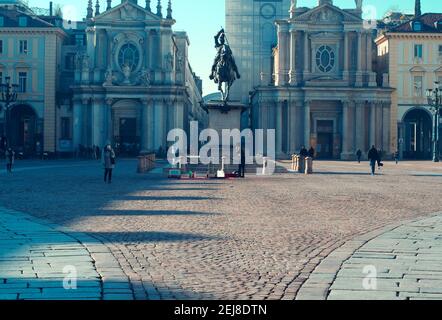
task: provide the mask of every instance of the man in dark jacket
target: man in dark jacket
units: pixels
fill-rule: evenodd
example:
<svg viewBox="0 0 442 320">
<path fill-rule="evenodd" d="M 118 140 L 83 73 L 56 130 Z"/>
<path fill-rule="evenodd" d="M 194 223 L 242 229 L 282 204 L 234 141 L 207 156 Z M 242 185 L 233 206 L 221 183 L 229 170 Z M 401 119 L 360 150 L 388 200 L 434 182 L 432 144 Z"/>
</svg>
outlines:
<svg viewBox="0 0 442 320">
<path fill-rule="evenodd" d="M 375 173 L 376 165 L 379 160 L 380 159 L 378 150 L 376 149 L 374 145 L 373 145 L 368 154 L 368 158 L 370 162 L 371 170 L 371 175 L 375 175 Z"/>
<path fill-rule="evenodd" d="M 300 156 L 306 158 L 304 157 L 308 157 L 308 152 L 306 148 L 304 147 L 306 146 L 302 146 L 301 150 L 300 151 Z"/>
</svg>

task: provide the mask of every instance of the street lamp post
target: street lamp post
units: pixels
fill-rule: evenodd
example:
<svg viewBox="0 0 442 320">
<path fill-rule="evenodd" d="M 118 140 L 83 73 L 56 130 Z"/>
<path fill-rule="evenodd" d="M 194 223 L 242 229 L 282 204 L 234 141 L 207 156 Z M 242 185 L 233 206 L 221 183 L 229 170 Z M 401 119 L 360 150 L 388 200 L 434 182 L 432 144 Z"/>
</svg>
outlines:
<svg viewBox="0 0 442 320">
<path fill-rule="evenodd" d="M 441 90 L 439 87 L 439 82 L 435 82 L 435 89 L 427 89 L 426 94 L 430 108 L 433 113 L 434 117 L 433 134 L 433 162 L 439 162 L 439 122 L 440 110 L 442 107 L 442 101 Z"/>
<path fill-rule="evenodd" d="M 0 105 L 0 111 L 4 108 L 4 118 L 3 133 L 3 137 L 6 138 L 7 144 L 3 147 L 8 147 L 9 145 L 9 118 L 9 112 L 12 105 L 17 99 L 17 92 L 18 84 L 11 84 L 10 78 L 9 76 L 5 78 L 5 83 L 1 85 L 1 93 L 0 100 L 4 105 L 2 108 Z"/>
</svg>

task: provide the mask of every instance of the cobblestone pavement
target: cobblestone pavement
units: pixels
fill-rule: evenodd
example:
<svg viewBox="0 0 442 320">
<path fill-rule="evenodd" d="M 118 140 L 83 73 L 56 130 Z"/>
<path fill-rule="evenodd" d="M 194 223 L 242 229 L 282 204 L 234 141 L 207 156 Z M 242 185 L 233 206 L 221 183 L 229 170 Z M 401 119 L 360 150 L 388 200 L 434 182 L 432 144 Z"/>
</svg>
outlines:
<svg viewBox="0 0 442 320">
<path fill-rule="evenodd" d="M 111 299 L 132 299 L 133 295 L 128 280 L 124 281 L 125 277 L 118 264 L 108 249 L 95 240 L 83 234 L 70 235 L 64 232 L 59 227 L 13 210 L 0 208 L 0 300 L 33 300 L 46 299 L 57 300 L 80 299 L 84 300 Z M 98 255 L 101 259 L 108 255 L 106 261 L 110 260 L 114 263 L 107 263 L 105 267 L 101 265 L 97 266 L 94 258 Z M 108 277 L 112 275 L 118 278 L 111 283 L 102 280 L 104 275 Z"/>
<path fill-rule="evenodd" d="M 111 252 L 130 281 L 135 299 L 197 299 L 206 298 L 249 299 L 294 299 L 301 286 L 325 257 L 354 238 L 393 223 L 423 217 L 441 210 L 442 202 L 438 191 L 442 185 L 442 165 L 424 162 L 402 163 L 397 166 L 388 162 L 380 175 L 373 177 L 368 175 L 368 163 L 316 162 L 316 175 L 278 174 L 269 178 L 252 176 L 242 180 L 179 181 L 163 179 L 160 175 L 137 175 L 135 161 L 119 160 L 112 185 L 102 183 L 102 170 L 97 162 L 84 162 L 70 169 L 58 167 L 19 171 L 9 176 L 4 173 L 0 176 L 0 205 L 31 214 L 100 240 Z M 99 267 L 102 258 L 98 257 L 94 259 Z"/>
<path fill-rule="evenodd" d="M 442 213 L 432 217 L 426 218 L 404 224 L 389 231 L 384 232 L 370 240 L 361 238 L 353 241 L 364 243 L 355 250 L 340 248 L 325 259 L 311 275 L 298 294 L 297 299 L 318 299 L 341 300 L 345 299 L 384 300 L 432 300 L 442 300 Z M 345 251 L 349 251 L 349 256 L 340 266 L 337 275 L 334 271 L 327 272 L 327 268 L 339 260 L 339 256 L 345 255 Z"/>
</svg>

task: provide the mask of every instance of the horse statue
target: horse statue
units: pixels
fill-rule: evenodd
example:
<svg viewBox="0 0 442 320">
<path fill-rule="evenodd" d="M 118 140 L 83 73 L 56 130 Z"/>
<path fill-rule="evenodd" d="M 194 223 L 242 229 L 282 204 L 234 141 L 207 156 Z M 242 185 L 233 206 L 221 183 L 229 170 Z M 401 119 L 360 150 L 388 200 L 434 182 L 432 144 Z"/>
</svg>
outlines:
<svg viewBox="0 0 442 320">
<path fill-rule="evenodd" d="M 215 47 L 218 51 L 213 64 L 211 74 L 209 78 L 218 84 L 218 90 L 221 92 L 223 101 L 227 103 L 229 96 L 231 87 L 236 79 L 240 79 L 240 75 L 235 61 L 233 55 L 232 51 L 227 41 L 224 29 L 221 29 L 214 38 L 215 40 Z"/>
</svg>

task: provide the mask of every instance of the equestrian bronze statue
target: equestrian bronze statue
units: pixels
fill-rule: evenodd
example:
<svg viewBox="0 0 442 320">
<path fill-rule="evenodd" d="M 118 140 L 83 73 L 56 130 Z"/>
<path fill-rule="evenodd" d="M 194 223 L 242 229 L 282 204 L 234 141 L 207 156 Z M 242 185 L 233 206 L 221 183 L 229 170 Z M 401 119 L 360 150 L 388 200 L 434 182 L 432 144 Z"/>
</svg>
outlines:
<svg viewBox="0 0 442 320">
<path fill-rule="evenodd" d="M 211 74 L 209 78 L 218 84 L 218 90 L 222 93 L 222 97 L 224 102 L 228 101 L 230 90 L 232 85 L 236 79 L 240 79 L 240 75 L 236 64 L 233 55 L 232 51 L 228 43 L 225 33 L 224 29 L 221 29 L 214 38 L 215 42 L 215 46 L 217 53 L 212 67 Z"/>
</svg>

